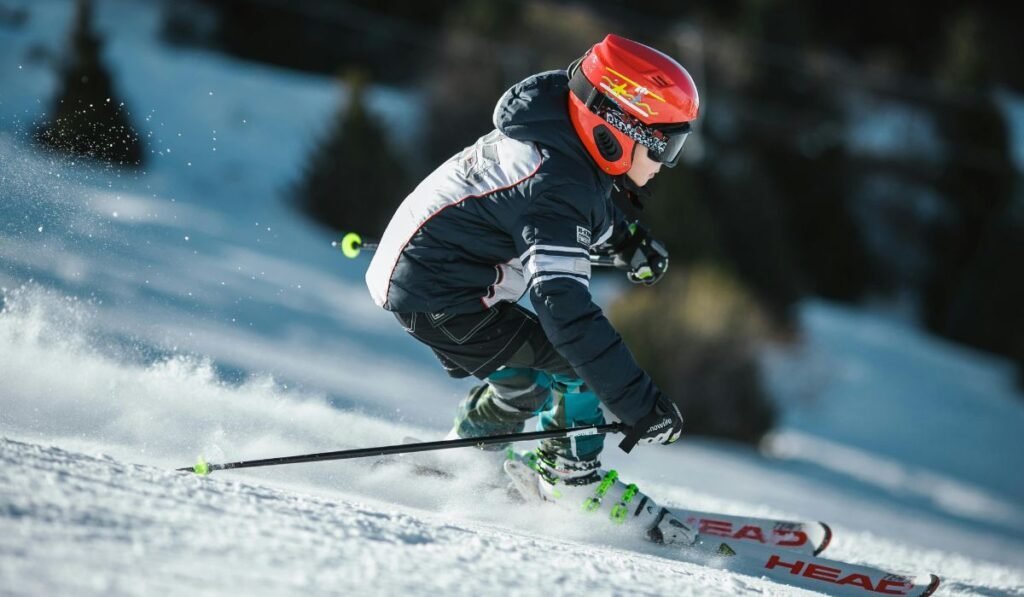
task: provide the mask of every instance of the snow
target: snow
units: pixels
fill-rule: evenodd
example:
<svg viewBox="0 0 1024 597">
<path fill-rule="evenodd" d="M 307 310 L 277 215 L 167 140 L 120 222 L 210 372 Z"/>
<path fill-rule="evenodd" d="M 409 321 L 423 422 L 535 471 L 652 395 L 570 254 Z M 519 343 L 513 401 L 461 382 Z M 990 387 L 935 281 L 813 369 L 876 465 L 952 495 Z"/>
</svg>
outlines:
<svg viewBox="0 0 1024 597">
<path fill-rule="evenodd" d="M 804 356 L 802 373 L 776 367 L 775 385 L 814 383 L 825 387 L 810 404 L 788 411 L 787 427 L 890 457 L 896 456 L 912 466 L 944 472 L 1014 500 L 1024 499 L 1024 479 L 1004 472 L 1024 465 L 1020 432 L 1024 427 L 1024 414 L 1011 363 L 993 359 L 967 348 L 936 340 L 904 323 L 816 303 L 804 309 L 804 325 L 815 333 L 801 349 Z M 777 387 L 776 395 L 799 395 L 800 389 Z"/>
<path fill-rule="evenodd" d="M 803 594 L 737 570 L 714 569 L 588 520 L 510 503 L 502 490 L 489 489 L 496 465 L 488 455 L 469 450 L 444 454 L 463 473 L 457 481 L 410 480 L 402 468 L 352 461 L 218 472 L 207 479 L 171 472 L 202 457 L 219 462 L 398 443 L 406 436 L 440 438 L 469 382 L 448 380 L 427 349 L 408 339 L 391 317 L 374 306 L 362 280 L 366 261 L 345 261 L 325 233 L 297 217 L 282 197 L 304 156 L 346 95 L 336 81 L 168 47 L 155 41 L 157 4 L 122 1 L 99 2 L 97 21 L 110 35 L 104 49 L 124 99 L 154 153 L 142 174 L 95 169 L 36 152 L 26 142 L 31 122 L 47 109 L 56 84 L 46 61 L 26 60 L 32 46 L 57 55 L 69 20 L 71 1 L 31 2 L 32 16 L 26 28 L 0 31 L 0 217 L 0 594 L 255 594 L 364 592 L 414 594 Z M 628 457 L 609 446 L 605 462 L 659 501 L 699 510 L 828 521 L 836 533 L 829 557 L 894 569 L 942 574 L 944 594 L 1024 595 L 1024 438 L 1024 398 L 1013 384 L 1010 364 L 939 341 L 884 315 L 813 302 L 803 306 L 803 347 L 766 353 L 768 380 L 784 411 L 781 425 L 763 452 L 689 437 L 677 448 L 643 448 Z M 405 90 L 373 89 L 374 106 L 403 127 L 417 118 L 415 96 Z"/>
<path fill-rule="evenodd" d="M 339 594 L 371 591 L 376 594 L 534 594 L 540 591 L 557 595 L 592 594 L 660 595 L 670 586 L 683 595 L 730 595 L 740 591 L 767 591 L 769 583 L 692 563 L 672 562 L 648 554 L 587 545 L 490 525 L 406 511 L 392 506 L 334 499 L 231 481 L 217 481 L 7 440 L 0 442 L 0 495 L 4 503 L 0 513 L 0 577 L 18 582 L 6 584 L 5 595 L 52 594 L 58 576 L 60 592 L 71 594 L 150 594 L 173 595 L 219 594 L 274 595 L 302 592 Z M 82 558 L 82 547 L 89 549 L 90 557 Z"/>
</svg>

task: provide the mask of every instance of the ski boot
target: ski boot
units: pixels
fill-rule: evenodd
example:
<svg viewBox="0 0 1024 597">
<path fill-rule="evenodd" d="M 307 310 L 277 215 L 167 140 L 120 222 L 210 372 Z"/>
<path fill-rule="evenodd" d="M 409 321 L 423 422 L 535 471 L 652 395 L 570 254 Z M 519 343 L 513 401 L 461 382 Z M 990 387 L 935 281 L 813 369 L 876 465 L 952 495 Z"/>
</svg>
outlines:
<svg viewBox="0 0 1024 597">
<path fill-rule="evenodd" d="M 694 545 L 698 538 L 697 530 L 685 524 L 640 491 L 636 485 L 623 483 L 615 470 L 602 470 L 598 460 L 573 461 L 538 450 L 515 454 L 505 463 L 505 470 L 520 493 L 527 500 L 539 500 L 557 505 L 568 510 L 604 516 L 613 524 L 624 524 L 642 529 L 648 539 L 659 544 L 686 546 Z"/>
</svg>

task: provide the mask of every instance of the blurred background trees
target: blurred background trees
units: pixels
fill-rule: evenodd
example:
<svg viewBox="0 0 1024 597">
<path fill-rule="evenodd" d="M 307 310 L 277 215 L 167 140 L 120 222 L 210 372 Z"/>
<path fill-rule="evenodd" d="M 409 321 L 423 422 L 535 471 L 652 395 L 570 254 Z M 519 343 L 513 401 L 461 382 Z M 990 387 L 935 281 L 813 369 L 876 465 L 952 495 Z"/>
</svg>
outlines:
<svg viewBox="0 0 1024 597">
<path fill-rule="evenodd" d="M 128 113 L 115 91 L 112 78 L 102 59 L 102 40 L 94 30 L 92 22 L 92 0 L 77 0 L 75 15 L 67 49 L 60 68 L 60 86 L 47 120 L 37 129 L 35 136 L 38 143 L 69 154 L 119 166 L 136 167 L 142 165 L 143 151 L 142 141 L 130 122 Z"/>
<path fill-rule="evenodd" d="M 343 80 L 347 97 L 334 122 L 312 152 L 299 179 L 289 193 L 297 206 L 315 221 L 334 231 L 384 230 L 394 212 L 396 204 L 410 191 L 413 183 L 407 174 L 407 168 L 393 146 L 393 133 L 379 122 L 377 117 L 369 111 L 365 75 L 358 71 L 351 71 Z"/>
<path fill-rule="evenodd" d="M 954 2 L 824 3 L 807 0 L 733 0 L 683 3 L 655 0 L 640 5 L 604 0 L 583 4 L 541 0 L 511 1 L 167 0 L 162 33 L 167 43 L 205 48 L 282 67 L 329 75 L 358 70 L 366 78 L 345 81 L 347 101 L 310 150 L 307 164 L 289 194 L 295 205 L 329 228 L 377 231 L 419 179 L 448 157 L 490 130 L 493 104 L 506 88 L 533 72 L 562 68 L 610 31 L 648 43 L 679 59 L 694 75 L 702 95 L 702 113 L 680 166 L 659 175 L 641 218 L 671 247 L 674 274 L 656 288 L 627 289 L 609 310 L 641 362 L 689 414 L 690 430 L 754 442 L 772 426 L 773 410 L 758 373 L 758 352 L 765 343 L 799 341 L 798 303 L 809 296 L 856 304 L 890 304 L 935 334 L 1016 360 L 1024 380 L 1024 203 L 1020 182 L 1020 148 L 1013 149 L 1008 106 L 1024 104 L 1023 35 L 1024 5 L 966 5 Z M 366 99 L 379 87 L 403 90 L 422 102 L 424 118 L 412 132 L 376 121 Z M 76 42 L 80 62 L 99 46 Z"/>
</svg>

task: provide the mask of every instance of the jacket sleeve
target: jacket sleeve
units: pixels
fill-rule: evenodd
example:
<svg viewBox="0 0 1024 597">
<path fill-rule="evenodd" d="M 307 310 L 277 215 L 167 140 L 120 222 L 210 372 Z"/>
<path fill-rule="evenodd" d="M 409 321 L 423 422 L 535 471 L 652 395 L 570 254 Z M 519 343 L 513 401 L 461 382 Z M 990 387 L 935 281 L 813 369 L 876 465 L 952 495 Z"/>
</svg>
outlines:
<svg viewBox="0 0 1024 597">
<path fill-rule="evenodd" d="M 592 300 L 589 288 L 590 277 L 589 244 L 597 222 L 587 202 L 566 199 L 550 194 L 535 198 L 518 223 L 519 231 L 516 238 L 532 304 L 549 340 L 612 413 L 631 426 L 651 411 L 659 393 L 649 376 L 641 369 L 617 332 Z"/>
<path fill-rule="evenodd" d="M 591 249 L 591 253 L 602 254 L 613 254 L 630 238 L 630 221 L 627 217 L 619 208 L 614 205 L 609 205 L 609 214 L 611 225 L 608 231 L 606 238 L 602 238 L 600 244 Z"/>
</svg>

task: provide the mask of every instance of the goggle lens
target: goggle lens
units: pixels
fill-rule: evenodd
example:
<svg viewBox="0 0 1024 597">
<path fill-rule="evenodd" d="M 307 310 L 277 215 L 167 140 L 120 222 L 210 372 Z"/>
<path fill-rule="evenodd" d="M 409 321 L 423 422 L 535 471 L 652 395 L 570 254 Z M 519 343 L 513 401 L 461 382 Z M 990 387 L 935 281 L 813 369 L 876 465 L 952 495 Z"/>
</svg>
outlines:
<svg viewBox="0 0 1024 597">
<path fill-rule="evenodd" d="M 651 159 L 668 167 L 674 167 L 678 162 L 687 138 L 691 131 L 690 123 L 684 123 L 681 125 L 674 125 L 670 128 L 655 129 L 661 134 L 664 144 L 660 150 L 656 150 L 648 147 L 648 154 Z"/>
</svg>

